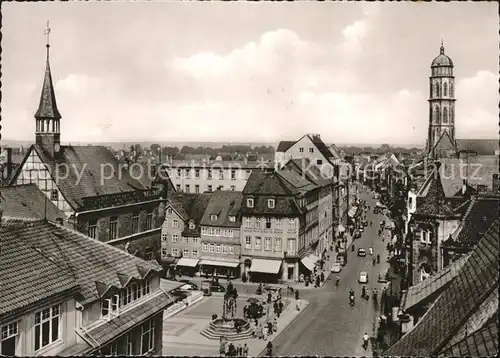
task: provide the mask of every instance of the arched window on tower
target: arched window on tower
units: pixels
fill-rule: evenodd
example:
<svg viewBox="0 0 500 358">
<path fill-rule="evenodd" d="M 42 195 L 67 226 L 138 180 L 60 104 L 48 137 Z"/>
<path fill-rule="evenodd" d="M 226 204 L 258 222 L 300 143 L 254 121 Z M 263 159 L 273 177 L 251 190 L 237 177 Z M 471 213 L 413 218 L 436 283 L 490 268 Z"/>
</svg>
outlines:
<svg viewBox="0 0 500 358">
<path fill-rule="evenodd" d="M 42 120 L 40 122 L 41 126 L 40 127 L 40 132 L 44 132 L 44 122 L 46 121 Z"/>
<path fill-rule="evenodd" d="M 440 86 L 438 82 L 436 85 L 436 97 L 440 97 L 441 90 L 440 92 Z"/>
<path fill-rule="evenodd" d="M 450 117 L 450 123 L 452 123 L 453 125 L 454 119 L 453 115 L 454 116 L 453 108 L 450 108 L 450 115 L 449 113 Z"/>
<path fill-rule="evenodd" d="M 443 111 L 443 123 L 448 123 L 448 112 L 447 108 L 444 108 Z"/>
<path fill-rule="evenodd" d="M 450 83 L 450 97 L 452 97 L 453 99 L 454 95 L 454 90 L 453 83 Z"/>
<path fill-rule="evenodd" d="M 435 109 L 435 118 L 436 122 L 438 122 L 439 124 L 440 120 L 440 111 L 438 106 L 436 106 Z"/>
<path fill-rule="evenodd" d="M 446 96 L 448 95 L 448 88 L 447 83 L 444 83 L 443 88 L 443 95 Z"/>
</svg>

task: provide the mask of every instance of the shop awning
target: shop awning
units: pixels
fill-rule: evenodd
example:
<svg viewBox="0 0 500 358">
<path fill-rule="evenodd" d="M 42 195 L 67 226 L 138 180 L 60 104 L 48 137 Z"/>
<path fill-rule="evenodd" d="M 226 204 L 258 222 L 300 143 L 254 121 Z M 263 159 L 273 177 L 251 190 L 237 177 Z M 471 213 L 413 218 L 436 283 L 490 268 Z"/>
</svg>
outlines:
<svg viewBox="0 0 500 358">
<path fill-rule="evenodd" d="M 311 254 L 301 259 L 301 261 L 308 270 L 313 271 L 316 264 L 319 260 L 319 258 L 313 254 Z"/>
<path fill-rule="evenodd" d="M 177 263 L 177 266 L 196 267 L 198 265 L 199 259 L 191 258 L 185 258 L 183 257 L 182 259 L 181 257 Z"/>
<path fill-rule="evenodd" d="M 336 232 L 343 232 L 345 231 L 345 227 L 341 224 L 339 224 L 336 230 L 338 231 Z"/>
<path fill-rule="evenodd" d="M 201 262 L 201 266 L 202 265 L 219 266 L 235 268 L 236 267 L 241 263 L 237 262 L 224 261 L 206 260 L 202 260 Z"/>
<path fill-rule="evenodd" d="M 355 206 L 353 207 L 349 210 L 348 215 L 350 217 L 354 217 L 355 213 L 356 215 L 357 207 Z"/>
<path fill-rule="evenodd" d="M 250 270 L 252 272 L 267 273 L 274 274 L 278 274 L 280 270 L 282 262 L 281 260 L 275 260 L 257 259 L 253 259 L 252 262 Z"/>
</svg>

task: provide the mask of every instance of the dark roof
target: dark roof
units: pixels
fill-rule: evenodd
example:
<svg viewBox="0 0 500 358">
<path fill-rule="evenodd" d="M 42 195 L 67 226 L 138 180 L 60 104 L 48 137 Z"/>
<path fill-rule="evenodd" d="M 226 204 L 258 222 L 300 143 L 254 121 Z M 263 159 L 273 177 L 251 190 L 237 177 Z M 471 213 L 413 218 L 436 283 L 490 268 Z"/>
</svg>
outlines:
<svg viewBox="0 0 500 358">
<path fill-rule="evenodd" d="M 112 285 L 121 288 L 120 274 L 141 280 L 151 270 L 162 270 L 156 262 L 142 260 L 112 246 L 86 236 L 78 232 L 50 223 L 39 221 L 15 227 L 8 226 L 0 228 L 0 235 L 2 239 L 2 249 L 0 255 L 2 266 L 2 305 L 0 309 L 0 315 L 21 308 L 45 298 L 49 295 L 69 288 L 78 285 L 83 304 L 99 299 L 98 282 L 108 287 Z"/>
<path fill-rule="evenodd" d="M 456 139 L 457 151 L 473 151 L 480 155 L 494 155 L 495 151 L 499 151 L 499 139 Z"/>
<path fill-rule="evenodd" d="M 101 146 L 62 146 L 59 155 L 55 158 L 39 145 L 33 145 L 32 149 L 36 150 L 42 161 L 48 166 L 51 173 L 58 173 L 65 167 L 61 164 L 66 164 L 69 170 L 66 175 L 60 174 L 58 181 L 58 187 L 63 196 L 74 210 L 78 210 L 83 204 L 82 199 L 85 197 L 90 197 L 127 192 L 131 192 L 137 189 L 145 189 L 137 180 L 133 179 L 128 170 L 123 167 L 108 148 Z M 101 169 L 102 164 L 107 166 Z M 28 151 L 27 157 L 31 151 Z"/>
<path fill-rule="evenodd" d="M 169 204 L 179 213 L 186 224 L 183 231 L 183 236 L 199 236 L 200 232 L 200 222 L 213 194 L 213 193 L 192 194 L 188 193 L 176 193 L 172 198 L 172 199 L 167 206 L 167 208 Z M 189 225 L 187 223 L 192 220 L 196 226 L 195 229 L 189 229 Z"/>
<path fill-rule="evenodd" d="M 454 216 L 454 212 L 445 200 L 445 195 L 441 181 L 441 177 L 440 172 L 438 167 L 432 174 L 427 192 L 421 204 L 419 204 L 415 213 L 415 214 L 419 215 L 432 216 L 447 217 Z"/>
<path fill-rule="evenodd" d="M 476 245 L 483 236 L 495 219 L 499 217 L 500 211 L 500 202 L 499 198 L 474 198 L 471 203 L 457 231 L 452 235 L 453 241 L 465 246 L 470 247 Z"/>
<path fill-rule="evenodd" d="M 499 220 L 498 217 L 469 256 L 467 261 L 448 287 L 439 297 L 411 331 L 406 334 L 382 355 L 386 356 L 432 356 L 438 354 L 468 320 L 498 287 L 498 275 L 499 263 L 498 259 L 499 249 Z"/>
<path fill-rule="evenodd" d="M 283 181 L 277 173 L 273 171 L 254 170 L 249 177 L 245 186 L 243 190 L 243 194 L 248 195 L 259 195 L 288 196 L 294 194 Z"/>
<path fill-rule="evenodd" d="M 238 228 L 241 226 L 241 217 L 239 214 L 242 203 L 243 196 L 242 192 L 232 191 L 223 191 L 217 190 L 212 194 L 199 225 L 210 226 Z M 231 222 L 229 219 L 230 215 L 236 218 L 236 222 Z M 211 221 L 211 215 L 217 215 L 217 220 Z"/>
<path fill-rule="evenodd" d="M 304 193 L 315 190 L 319 187 L 296 172 L 287 168 L 284 168 L 277 173 L 289 184 L 296 190 L 299 192 Z"/>
<path fill-rule="evenodd" d="M 439 354 L 439 356 L 452 357 L 493 357 L 498 355 L 498 317 L 496 316 L 490 318 L 484 325 L 484 326 L 472 334 L 464 338 Z"/>
<path fill-rule="evenodd" d="M 4 217 L 38 219 L 43 219 L 45 218 L 50 221 L 56 221 L 57 218 L 65 219 L 65 215 L 63 211 L 57 208 L 55 204 L 47 198 L 45 194 L 34 184 L 15 185 L 14 186 L 2 187 L 0 193 L 0 204 L 3 210 Z"/>
<path fill-rule="evenodd" d="M 444 47 L 442 44 L 440 48 L 440 53 L 432 62 L 431 67 L 439 67 L 443 66 L 452 67 L 453 65 L 451 58 L 444 53 Z"/>
<path fill-rule="evenodd" d="M 319 135 L 307 135 L 310 139 L 315 145 L 322 155 L 328 160 L 329 160 L 334 157 L 334 156 L 330 150 L 326 145 L 321 139 Z"/>
<path fill-rule="evenodd" d="M 49 58 L 49 49 L 47 46 L 47 56 L 46 67 L 40 101 L 38 110 L 35 114 L 35 118 L 41 118 L 60 119 L 61 116 L 57 108 L 55 93 L 53 85 L 50 67 Z"/>
<path fill-rule="evenodd" d="M 299 174 L 302 177 L 319 186 L 326 186 L 332 184 L 332 181 L 326 178 L 324 178 L 320 170 L 317 166 L 311 164 L 310 160 L 306 158 L 301 159 L 291 159 L 285 164 L 284 168 L 292 170 Z"/>
<path fill-rule="evenodd" d="M 295 141 L 280 141 L 276 150 L 276 152 L 285 152 L 292 146 L 297 142 Z"/>
</svg>

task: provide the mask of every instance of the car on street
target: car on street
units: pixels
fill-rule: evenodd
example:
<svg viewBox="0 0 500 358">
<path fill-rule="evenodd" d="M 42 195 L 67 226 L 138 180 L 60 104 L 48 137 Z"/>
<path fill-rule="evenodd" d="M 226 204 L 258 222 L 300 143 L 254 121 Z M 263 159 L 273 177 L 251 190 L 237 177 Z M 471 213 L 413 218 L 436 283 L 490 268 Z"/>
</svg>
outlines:
<svg viewBox="0 0 500 358">
<path fill-rule="evenodd" d="M 188 284 L 185 284 L 181 286 L 180 285 L 179 290 L 188 291 L 196 290 L 192 285 Z"/>
<path fill-rule="evenodd" d="M 364 257 L 366 256 L 366 252 L 365 249 L 361 248 L 358 248 L 357 255 L 360 257 Z"/>
<path fill-rule="evenodd" d="M 362 225 L 359 230 L 362 234 L 364 232 L 364 228 Z"/>
<path fill-rule="evenodd" d="M 191 289 L 194 290 L 199 290 L 199 289 L 198 285 L 197 285 L 191 281 L 186 279 L 182 279 L 180 280 L 179 281 L 179 282 L 184 283 L 192 287 Z"/>
<path fill-rule="evenodd" d="M 339 262 L 335 262 L 332 266 L 331 268 L 331 272 L 333 273 L 337 273 L 341 272 L 342 268 L 341 264 Z"/>
<path fill-rule="evenodd" d="M 211 291 L 214 292 L 225 292 L 226 290 L 226 288 L 222 285 L 221 284 L 214 281 L 214 282 L 211 283 Z"/>
<path fill-rule="evenodd" d="M 360 272 L 359 278 L 358 281 L 359 283 L 364 284 L 368 283 L 368 273 L 363 271 L 364 272 Z"/>
</svg>

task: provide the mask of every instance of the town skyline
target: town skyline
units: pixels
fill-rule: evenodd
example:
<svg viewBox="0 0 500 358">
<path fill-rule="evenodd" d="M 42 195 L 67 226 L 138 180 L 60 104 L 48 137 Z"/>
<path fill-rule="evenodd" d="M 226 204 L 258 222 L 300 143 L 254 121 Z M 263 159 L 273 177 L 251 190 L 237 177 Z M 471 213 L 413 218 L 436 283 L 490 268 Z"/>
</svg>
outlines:
<svg viewBox="0 0 500 358">
<path fill-rule="evenodd" d="M 5 8 L 6 17 L 3 30 L 3 137 L 9 140 L 33 141 L 35 122 L 33 116 L 39 101 L 45 63 L 45 27 L 47 18 L 52 25 L 50 59 L 58 106 L 62 116 L 61 122 L 62 142 L 107 143 L 116 142 L 205 143 L 276 143 L 280 140 L 298 138 L 304 133 L 320 133 L 325 142 L 338 144 L 381 145 L 423 145 L 427 137 L 428 115 L 428 81 L 431 60 L 438 55 L 442 38 L 446 52 L 455 62 L 456 94 L 456 138 L 493 138 L 497 132 L 498 90 L 496 35 L 497 18 L 490 15 L 490 4 L 474 4 L 474 10 L 466 3 L 444 4 L 386 4 L 383 8 L 375 4 L 325 4 L 303 3 L 278 7 L 272 4 L 235 4 L 229 9 L 216 4 L 151 3 L 135 12 L 132 4 L 109 3 L 83 7 L 76 4 L 34 4 Z M 395 20 L 399 30 L 395 35 L 383 24 Z M 274 15 L 281 10 L 284 18 L 277 20 Z M 184 34 L 180 42 L 176 30 Z M 315 20 L 306 20 L 304 14 Z"/>
</svg>

